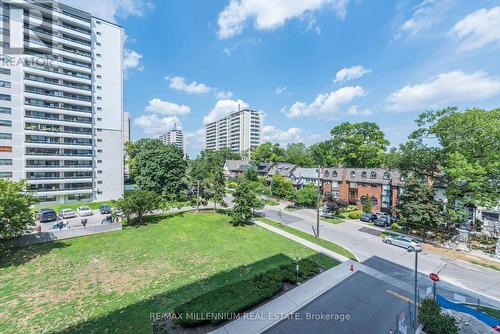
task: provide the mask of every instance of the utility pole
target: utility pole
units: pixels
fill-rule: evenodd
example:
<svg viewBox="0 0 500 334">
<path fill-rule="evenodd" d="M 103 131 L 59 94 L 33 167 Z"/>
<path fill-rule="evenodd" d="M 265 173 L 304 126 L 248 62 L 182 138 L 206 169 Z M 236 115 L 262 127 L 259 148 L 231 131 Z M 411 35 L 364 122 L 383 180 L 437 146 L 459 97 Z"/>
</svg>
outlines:
<svg viewBox="0 0 500 334">
<path fill-rule="evenodd" d="M 317 209 L 317 215 L 316 238 L 318 238 L 319 240 L 320 234 L 320 211 L 321 195 L 320 184 L 321 170 L 321 166 L 318 166 L 318 170 L 317 168 L 318 173 L 318 177 L 317 184 L 318 190 Z"/>
</svg>

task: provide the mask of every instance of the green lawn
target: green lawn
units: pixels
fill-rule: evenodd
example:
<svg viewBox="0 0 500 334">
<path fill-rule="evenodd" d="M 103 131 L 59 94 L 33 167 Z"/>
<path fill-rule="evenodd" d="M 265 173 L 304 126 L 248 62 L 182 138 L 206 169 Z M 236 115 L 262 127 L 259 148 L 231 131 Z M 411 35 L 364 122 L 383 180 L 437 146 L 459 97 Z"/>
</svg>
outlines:
<svg viewBox="0 0 500 334">
<path fill-rule="evenodd" d="M 336 218 L 324 217 L 320 217 L 320 220 L 326 222 L 334 224 L 339 224 L 343 223 L 343 220 Z"/>
<path fill-rule="evenodd" d="M 321 239 L 316 239 L 313 235 L 282 224 L 273 220 L 269 219 L 270 218 L 259 217 L 258 220 L 278 228 L 302 238 L 319 245 L 355 261 L 358 261 L 355 255 L 348 250 L 341 246 L 327 240 Z"/>
<path fill-rule="evenodd" d="M 277 201 L 273 199 L 266 198 L 264 201 L 266 205 L 274 206 L 278 206 L 280 203 Z"/>
<path fill-rule="evenodd" d="M 301 258 L 311 257 L 318 261 L 326 268 L 336 265 L 336 261 L 292 241 L 257 226 L 233 227 L 229 222 L 230 218 L 223 215 L 186 213 L 164 217 L 151 217 L 149 226 L 137 228 L 128 227 L 121 231 L 31 246 L 0 253 L 0 333 L 151 333 L 150 313 L 171 311 L 174 307 L 210 290 L 251 277 L 256 274 L 290 262 L 297 256 Z"/>
</svg>

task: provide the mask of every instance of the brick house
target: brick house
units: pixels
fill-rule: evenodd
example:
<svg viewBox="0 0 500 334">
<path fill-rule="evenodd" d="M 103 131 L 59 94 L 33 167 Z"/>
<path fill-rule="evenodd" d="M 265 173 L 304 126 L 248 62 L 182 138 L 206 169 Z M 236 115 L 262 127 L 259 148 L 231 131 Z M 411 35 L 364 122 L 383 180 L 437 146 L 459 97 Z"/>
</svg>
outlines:
<svg viewBox="0 0 500 334">
<path fill-rule="evenodd" d="M 377 168 L 323 168 L 323 193 L 332 193 L 340 198 L 349 202 L 349 204 L 355 205 L 361 210 L 366 200 L 370 200 L 372 204 L 372 212 L 391 212 L 397 204 L 397 199 L 402 187 L 404 183 L 404 177 L 397 171 L 393 171 Z"/>
</svg>

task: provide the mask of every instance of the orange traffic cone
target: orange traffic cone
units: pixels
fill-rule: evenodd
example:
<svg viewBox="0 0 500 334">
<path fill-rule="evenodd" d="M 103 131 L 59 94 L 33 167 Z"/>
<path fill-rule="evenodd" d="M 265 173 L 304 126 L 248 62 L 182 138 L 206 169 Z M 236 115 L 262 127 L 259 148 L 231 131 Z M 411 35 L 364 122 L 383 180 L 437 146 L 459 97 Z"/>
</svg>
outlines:
<svg viewBox="0 0 500 334">
<path fill-rule="evenodd" d="M 351 262 L 350 271 L 353 272 L 354 272 L 354 268 L 352 263 Z"/>
</svg>

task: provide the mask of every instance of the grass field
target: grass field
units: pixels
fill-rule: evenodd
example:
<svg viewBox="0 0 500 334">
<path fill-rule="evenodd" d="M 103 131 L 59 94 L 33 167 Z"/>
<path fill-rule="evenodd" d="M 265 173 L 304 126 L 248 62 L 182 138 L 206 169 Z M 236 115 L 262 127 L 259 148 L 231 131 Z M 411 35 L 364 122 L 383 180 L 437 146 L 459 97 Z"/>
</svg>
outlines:
<svg viewBox="0 0 500 334">
<path fill-rule="evenodd" d="M 273 199 L 266 198 L 264 201 L 266 205 L 275 206 L 277 206 L 281 204 L 277 201 Z"/>
<path fill-rule="evenodd" d="M 359 261 L 358 260 L 355 255 L 348 250 L 341 246 L 327 240 L 321 239 L 316 239 L 313 235 L 282 224 L 273 220 L 269 219 L 270 218 L 259 217 L 258 220 L 265 223 L 281 229 L 309 241 L 326 248 L 339 254 L 349 258 L 355 261 Z"/>
<path fill-rule="evenodd" d="M 150 313 L 168 312 L 178 305 L 206 291 L 253 276 L 258 273 L 292 261 L 297 256 L 301 258 L 314 257 L 328 268 L 339 263 L 299 244 L 256 226 L 232 227 L 227 216 L 207 213 L 201 214 L 186 213 L 167 217 L 151 217 L 149 226 L 137 228 L 128 227 L 121 231 L 31 246 L 0 253 L 0 333 L 151 333 Z"/>
</svg>

